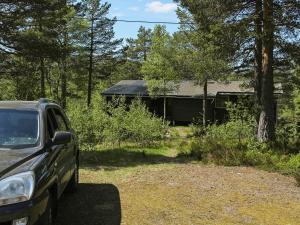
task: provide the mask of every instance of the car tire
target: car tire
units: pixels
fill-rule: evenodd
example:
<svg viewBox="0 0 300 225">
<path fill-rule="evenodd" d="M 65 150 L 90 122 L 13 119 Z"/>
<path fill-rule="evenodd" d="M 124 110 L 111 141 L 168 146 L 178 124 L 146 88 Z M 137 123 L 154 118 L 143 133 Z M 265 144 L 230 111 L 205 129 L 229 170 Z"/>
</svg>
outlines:
<svg viewBox="0 0 300 225">
<path fill-rule="evenodd" d="M 69 193 L 75 193 L 77 190 L 78 185 L 79 181 L 79 163 L 77 162 L 75 167 L 76 167 L 72 176 L 70 180 L 66 189 L 66 192 Z"/>
</svg>

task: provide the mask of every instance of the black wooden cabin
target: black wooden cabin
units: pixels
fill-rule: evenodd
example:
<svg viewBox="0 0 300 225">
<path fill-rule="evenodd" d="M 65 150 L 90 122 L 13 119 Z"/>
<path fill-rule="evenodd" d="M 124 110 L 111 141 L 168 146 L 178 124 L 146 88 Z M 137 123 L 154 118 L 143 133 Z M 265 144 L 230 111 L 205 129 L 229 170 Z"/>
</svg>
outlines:
<svg viewBox="0 0 300 225">
<path fill-rule="evenodd" d="M 203 104 L 203 87 L 194 81 L 180 81 L 178 84 L 176 89 L 166 95 L 167 102 L 166 107 L 167 119 L 175 124 L 189 124 L 195 121 L 202 120 Z M 228 116 L 226 109 L 225 102 L 229 101 L 236 102 L 240 99 L 250 102 L 254 99 L 254 89 L 248 84 L 246 82 L 238 81 L 222 82 L 210 81 L 208 83 L 207 108 L 207 119 L 209 123 L 221 123 L 227 120 Z M 163 115 L 164 107 L 163 103 L 164 96 L 150 96 L 147 87 L 147 82 L 143 80 L 123 80 L 103 92 L 102 95 L 106 97 L 107 101 L 111 101 L 114 96 L 121 96 L 125 97 L 128 104 L 134 99 L 138 97 L 147 105 L 148 109 L 156 115 L 162 117 Z M 275 95 L 280 95 L 282 93 L 280 84 L 276 84 L 275 90 Z"/>
</svg>

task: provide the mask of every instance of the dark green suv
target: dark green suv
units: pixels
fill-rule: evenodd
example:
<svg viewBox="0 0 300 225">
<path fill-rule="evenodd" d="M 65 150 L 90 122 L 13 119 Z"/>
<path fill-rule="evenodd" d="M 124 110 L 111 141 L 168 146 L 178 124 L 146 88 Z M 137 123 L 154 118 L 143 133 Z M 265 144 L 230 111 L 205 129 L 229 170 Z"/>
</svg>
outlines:
<svg viewBox="0 0 300 225">
<path fill-rule="evenodd" d="M 36 102 L 0 101 L 0 225 L 33 225 L 37 224 L 48 225 L 52 224 L 57 212 L 57 202 L 65 190 L 71 192 L 75 191 L 78 183 L 79 149 L 76 136 L 70 126 L 68 119 L 64 113 L 60 106 L 45 99 Z"/>
</svg>

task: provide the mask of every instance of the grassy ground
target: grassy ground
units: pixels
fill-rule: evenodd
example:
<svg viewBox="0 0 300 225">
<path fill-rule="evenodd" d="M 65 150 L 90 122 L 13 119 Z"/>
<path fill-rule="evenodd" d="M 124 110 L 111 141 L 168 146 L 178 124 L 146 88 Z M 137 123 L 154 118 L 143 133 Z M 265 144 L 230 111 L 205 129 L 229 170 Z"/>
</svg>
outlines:
<svg viewBox="0 0 300 225">
<path fill-rule="evenodd" d="M 140 225 L 165 224 L 169 225 L 210 224 L 270 224 L 295 225 L 300 224 L 300 189 L 293 178 L 245 167 L 220 167 L 203 165 L 188 158 L 176 158 L 174 146 L 170 146 L 156 149 L 147 149 L 143 152 L 130 147 L 117 150 L 105 150 L 83 154 L 83 163 L 80 171 L 81 177 L 78 193 L 71 195 L 65 195 L 60 203 L 57 225 Z"/>
</svg>

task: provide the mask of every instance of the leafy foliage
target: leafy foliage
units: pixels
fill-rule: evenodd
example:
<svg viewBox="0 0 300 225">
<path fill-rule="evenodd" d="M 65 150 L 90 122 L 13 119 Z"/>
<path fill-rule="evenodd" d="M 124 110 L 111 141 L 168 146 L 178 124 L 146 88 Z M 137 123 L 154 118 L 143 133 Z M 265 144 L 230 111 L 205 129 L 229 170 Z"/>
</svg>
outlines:
<svg viewBox="0 0 300 225">
<path fill-rule="evenodd" d="M 152 45 L 150 53 L 142 68 L 142 73 L 144 74 L 144 78 L 148 81 L 148 85 L 149 91 L 152 96 L 164 96 L 172 91 L 176 89 L 176 85 L 170 83 L 176 82 L 177 78 L 177 73 L 173 67 L 173 63 L 170 57 L 172 52 L 171 39 L 170 35 L 166 31 L 166 27 L 162 26 L 156 26 L 153 32 Z"/>
<path fill-rule="evenodd" d="M 213 125 L 205 128 L 194 125 L 193 129 L 198 138 L 189 144 L 190 154 L 205 162 L 211 162 L 222 165 L 238 166 L 240 165 L 255 166 L 266 169 L 279 171 L 286 174 L 294 175 L 295 179 L 299 182 L 300 156 L 299 152 L 296 154 L 290 154 L 283 149 L 264 143 L 258 142 L 255 137 L 256 130 L 254 113 L 250 111 L 241 103 L 237 104 L 227 103 L 227 109 L 229 112 L 229 120 L 227 123 L 220 125 Z M 295 147 L 299 145 L 292 145 L 293 140 L 299 140 L 296 136 L 300 133 L 294 133 L 286 136 L 286 142 Z M 284 137 L 278 136 L 279 141 Z"/>
<path fill-rule="evenodd" d="M 299 90 L 295 90 L 293 96 L 293 103 L 290 107 L 286 107 L 282 110 L 278 128 L 277 131 L 277 142 L 285 151 L 289 151 L 289 149 L 293 151 L 299 152 L 300 150 L 299 148 L 297 149 L 300 143 L 300 92 Z"/>
<path fill-rule="evenodd" d="M 174 63 L 171 56 L 172 56 L 173 47 L 171 44 L 171 36 L 167 32 L 165 26 L 157 25 L 154 29 L 152 39 L 152 45 L 150 53 L 147 59 L 144 63 L 141 70 L 144 75 L 144 79 L 147 81 L 147 85 L 150 95 L 154 97 L 158 96 L 162 96 L 164 99 L 164 121 L 166 118 L 167 113 L 166 110 L 166 96 L 173 91 L 177 90 L 178 74 L 173 65 Z"/>
<path fill-rule="evenodd" d="M 211 161 L 211 160 L 219 164 L 232 165 L 240 165 L 243 159 L 244 153 L 248 148 L 250 148 L 256 143 L 255 138 L 255 132 L 254 119 L 247 108 L 245 108 L 241 103 L 237 104 L 227 103 L 227 109 L 229 112 L 229 122 L 221 125 L 211 125 L 203 129 L 204 135 L 199 138 L 197 142 L 199 145 L 199 149 L 194 149 L 193 155 L 194 153 L 201 159 Z"/>
<path fill-rule="evenodd" d="M 131 105 L 127 113 L 125 121 L 125 127 L 128 134 L 130 140 L 143 146 L 149 146 L 156 142 L 164 139 L 168 129 L 168 124 L 163 123 L 162 119 L 156 117 L 151 113 L 149 111 L 143 103 L 139 100 L 135 100 Z"/>
<path fill-rule="evenodd" d="M 111 84 L 123 79 L 146 79 L 152 96 L 163 96 L 177 89 L 176 81 L 180 79 L 188 79 L 203 83 L 209 79 L 222 80 L 233 77 L 241 80 L 245 77 L 252 79 L 255 71 L 257 41 L 263 38 L 256 31 L 257 19 L 256 3 L 263 1 L 178 0 L 181 4 L 177 13 L 181 23 L 180 30 L 172 35 L 167 32 L 165 26 L 157 26 L 152 30 L 141 27 L 136 38 L 127 40 L 125 48 L 120 47 L 121 41 L 114 38 L 114 20 L 109 19 L 110 3 L 93 0 L 67 1 L 50 0 L 34 1 L 0 1 L 0 83 L 2 87 L 0 94 L 0 100 L 33 100 L 46 96 L 63 104 L 67 101 L 67 110 L 74 128 L 78 134 L 82 149 L 92 149 L 99 144 L 106 143 L 114 145 L 129 142 L 145 146 L 153 145 L 164 138 L 168 127 L 167 123 L 149 113 L 146 107 L 138 100 L 128 105 L 124 99 L 116 99 L 111 103 L 107 104 L 99 93 L 103 90 L 96 85 L 101 82 Z M 201 159 L 227 165 L 237 165 L 268 166 L 299 175 L 300 105 L 299 72 L 299 3 L 295 0 L 290 1 L 274 1 L 274 65 L 275 81 L 283 82 L 284 99 L 280 102 L 281 110 L 278 124 L 276 146 L 269 146 L 256 141 L 256 108 L 251 112 L 242 104 L 227 104 L 230 119 L 228 123 L 219 126 L 213 125 L 206 127 L 193 125 L 196 137 L 194 142 L 183 141 L 179 144 L 185 156 L 190 150 Z M 94 98 L 90 107 L 84 107 L 87 95 Z"/>
<path fill-rule="evenodd" d="M 67 112 L 71 122 L 72 127 L 76 132 L 78 136 L 80 145 L 82 150 L 88 149 L 91 150 L 98 144 L 104 141 L 104 133 L 103 135 L 104 130 L 108 125 L 107 121 L 108 117 L 104 110 L 105 104 L 101 96 L 97 95 L 94 98 L 93 103 L 91 107 L 85 107 L 84 100 L 78 100 L 70 101 L 68 106 L 68 110 Z"/>
<path fill-rule="evenodd" d="M 114 144 L 116 143 L 120 145 L 121 141 L 128 141 L 133 142 L 139 145 L 146 146 L 151 146 L 157 141 L 164 139 L 168 126 L 160 119 L 151 114 L 143 103 L 139 100 L 135 100 L 131 103 L 129 107 L 125 104 L 124 99 L 115 98 L 112 103 L 108 104 L 108 108 L 107 111 L 110 116 L 108 119 L 108 125 L 104 131 L 104 135 L 106 140 Z"/>
<path fill-rule="evenodd" d="M 130 142 L 144 147 L 153 145 L 163 139 L 164 139 L 169 125 L 163 123 L 161 119 L 157 118 L 149 112 L 145 105 L 139 100 L 135 100 L 129 105 L 126 104 L 123 98 L 115 98 L 111 103 L 106 103 L 102 97 L 98 95 L 94 95 L 93 103 L 91 107 L 83 107 L 83 102 L 77 101 L 72 102 L 68 107 L 68 113 L 73 127 L 78 135 L 82 150 L 90 149 L 91 151 L 97 144 L 104 144 L 121 145 L 122 142 Z"/>
</svg>

